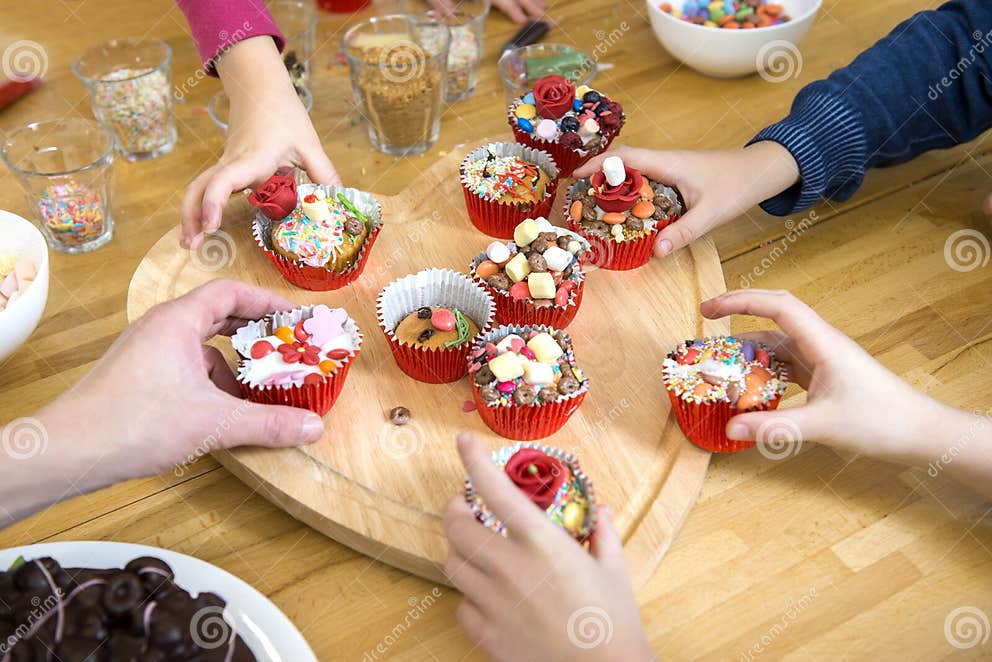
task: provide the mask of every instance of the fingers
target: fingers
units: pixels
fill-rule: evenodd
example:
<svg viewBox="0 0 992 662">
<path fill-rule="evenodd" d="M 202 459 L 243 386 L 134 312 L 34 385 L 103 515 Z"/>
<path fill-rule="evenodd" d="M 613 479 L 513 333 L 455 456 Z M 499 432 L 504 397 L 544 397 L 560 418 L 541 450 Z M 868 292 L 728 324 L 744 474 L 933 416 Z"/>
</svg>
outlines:
<svg viewBox="0 0 992 662">
<path fill-rule="evenodd" d="M 670 183 L 675 184 L 679 181 L 679 158 L 677 152 L 644 149 L 621 145 L 595 157 L 574 172 L 576 178 L 587 177 L 601 170 L 603 161 L 607 158 L 613 156 L 619 156 L 627 166 L 639 170 L 649 177 Z"/>
<path fill-rule="evenodd" d="M 595 531 L 590 541 L 590 552 L 604 567 L 613 572 L 621 573 L 626 578 L 626 568 L 624 558 L 622 541 L 615 528 L 611 509 L 601 506 Z"/>
<path fill-rule="evenodd" d="M 240 386 L 228 366 L 226 361 L 220 351 L 216 347 L 205 346 L 203 349 L 203 355 L 207 370 L 208 377 L 219 389 L 236 397 L 240 397 L 241 391 Z"/>
<path fill-rule="evenodd" d="M 751 340 L 762 344 L 773 350 L 777 358 L 788 366 L 788 381 L 795 383 L 808 390 L 812 375 L 813 364 L 797 349 L 789 336 L 780 331 L 758 331 L 736 334 L 734 336 L 742 339 Z"/>
<path fill-rule="evenodd" d="M 456 617 L 467 637 L 477 644 L 481 644 L 487 639 L 488 633 L 489 621 L 478 607 L 470 599 L 465 598 L 459 606 L 456 612 Z"/>
<path fill-rule="evenodd" d="M 217 167 L 216 165 L 209 168 L 199 175 L 188 185 L 183 198 L 181 213 L 181 234 L 180 245 L 187 249 L 194 249 L 193 241 L 202 235 L 201 212 L 201 205 L 204 189 Z"/>
<path fill-rule="evenodd" d="M 339 186 L 343 183 L 333 164 L 321 147 L 317 146 L 301 154 L 301 158 L 303 167 L 310 179 L 316 184 L 329 185 L 335 185 Z"/>
<path fill-rule="evenodd" d="M 442 15 L 449 15 L 455 11 L 455 5 L 453 0 L 429 0 L 430 5 L 438 12 Z"/>
<path fill-rule="evenodd" d="M 493 5 L 500 9 L 505 14 L 515 23 L 523 23 L 527 21 L 527 16 L 516 0 L 494 0 Z"/>
<path fill-rule="evenodd" d="M 244 159 L 240 159 L 221 165 L 213 170 L 203 190 L 201 208 L 202 227 L 204 232 L 213 232 L 220 228 L 223 208 L 232 192 L 239 191 L 252 185 L 257 179 L 268 177 L 271 172 L 271 168 L 262 168 L 270 172 L 259 172 L 258 164 Z"/>
<path fill-rule="evenodd" d="M 688 211 L 676 222 L 670 224 L 660 231 L 655 240 L 654 253 L 656 257 L 664 257 L 679 249 L 686 247 L 695 239 L 709 231 L 710 220 L 704 210 L 696 208 Z"/>
<path fill-rule="evenodd" d="M 786 443 L 795 443 L 803 441 L 813 441 L 824 437 L 823 433 L 826 429 L 818 408 L 814 403 L 801 407 L 741 414 L 730 419 L 725 432 L 730 439 L 744 441 L 756 441 L 762 444 L 776 446 Z"/>
<path fill-rule="evenodd" d="M 324 435 L 323 420 L 313 412 L 295 407 L 263 405 L 225 395 L 218 399 L 218 405 L 212 409 L 225 416 L 222 420 L 228 421 L 228 429 L 220 435 L 219 444 L 220 448 L 229 448 L 247 445 L 270 447 L 286 447 L 314 443 Z"/>
<path fill-rule="evenodd" d="M 505 552 L 509 542 L 497 533 L 482 525 L 476 518 L 463 495 L 457 495 L 450 500 L 443 515 L 443 525 L 452 553 L 488 572 L 494 570 L 494 556 Z"/>
<path fill-rule="evenodd" d="M 538 20 L 542 18 L 546 11 L 546 4 L 541 0 L 519 0 L 520 5 L 526 13 L 528 18 L 532 20 Z"/>
<path fill-rule="evenodd" d="M 477 567 L 453 551 L 444 565 L 445 575 L 450 579 L 452 584 L 468 598 L 481 603 L 494 594 L 494 583 Z"/>
<path fill-rule="evenodd" d="M 504 523 L 511 537 L 536 538 L 536 534 L 546 527 L 555 528 L 541 511 L 519 491 L 506 474 L 499 469 L 482 443 L 472 434 L 463 432 L 458 435 L 457 446 L 463 463 L 475 488 L 491 511 Z"/>
<path fill-rule="evenodd" d="M 787 291 L 750 289 L 732 291 L 720 295 L 701 304 L 701 312 L 705 318 L 716 319 L 735 314 L 742 314 L 771 319 L 788 335 L 800 343 L 806 343 L 801 349 L 812 362 L 816 358 L 807 354 L 810 348 L 818 349 L 838 335 L 842 335 L 821 318 L 810 307 Z"/>
<path fill-rule="evenodd" d="M 294 304 L 270 291 L 238 281 L 227 279 L 216 279 L 205 284 L 176 299 L 157 308 L 156 315 L 175 315 L 180 323 L 184 323 L 204 341 L 221 332 L 231 332 L 242 325 L 243 320 L 256 320 L 274 311 L 292 309 Z"/>
</svg>

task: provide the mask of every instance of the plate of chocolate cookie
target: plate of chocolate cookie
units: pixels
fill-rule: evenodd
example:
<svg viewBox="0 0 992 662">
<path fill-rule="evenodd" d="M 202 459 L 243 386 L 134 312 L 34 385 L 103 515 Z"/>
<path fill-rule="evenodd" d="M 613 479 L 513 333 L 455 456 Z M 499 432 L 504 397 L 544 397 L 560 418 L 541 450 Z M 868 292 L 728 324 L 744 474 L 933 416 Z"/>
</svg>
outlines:
<svg viewBox="0 0 992 662">
<path fill-rule="evenodd" d="M 306 662 L 317 659 L 299 631 L 271 601 L 238 577 L 194 557 L 150 546 L 101 541 L 47 543 L 0 550 L 0 603 L 9 607 L 0 619 L 0 660 L 64 659 L 95 660 L 193 660 L 227 662 Z"/>
</svg>

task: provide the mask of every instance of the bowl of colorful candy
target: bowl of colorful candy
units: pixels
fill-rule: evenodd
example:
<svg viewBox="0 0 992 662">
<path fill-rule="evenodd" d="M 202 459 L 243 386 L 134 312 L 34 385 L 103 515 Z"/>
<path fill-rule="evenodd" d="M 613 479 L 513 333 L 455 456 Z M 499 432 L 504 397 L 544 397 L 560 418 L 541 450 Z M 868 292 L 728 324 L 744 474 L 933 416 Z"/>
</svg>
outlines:
<svg viewBox="0 0 992 662">
<path fill-rule="evenodd" d="M 9 212 L 0 210 L 0 332 L 0 363 L 14 353 L 35 329 L 41 319 L 47 300 L 49 281 L 48 247 L 45 239 L 39 230 L 29 221 Z"/>
<path fill-rule="evenodd" d="M 758 72 L 767 80 L 777 83 L 798 76 L 802 68 L 802 56 L 796 44 L 803 38 L 811 26 L 823 0 L 646 0 L 652 28 L 661 45 L 678 60 L 705 75 L 723 78 L 743 76 Z"/>
</svg>

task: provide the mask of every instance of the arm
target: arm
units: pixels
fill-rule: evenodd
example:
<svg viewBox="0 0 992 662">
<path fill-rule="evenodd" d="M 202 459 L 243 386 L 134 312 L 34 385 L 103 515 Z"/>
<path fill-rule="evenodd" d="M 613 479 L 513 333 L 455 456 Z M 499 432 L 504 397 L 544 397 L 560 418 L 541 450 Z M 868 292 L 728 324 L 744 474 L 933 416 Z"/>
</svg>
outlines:
<svg viewBox="0 0 992 662">
<path fill-rule="evenodd" d="M 178 5 L 185 15 L 190 28 L 205 70 L 212 75 L 216 75 L 215 60 L 226 50 L 235 44 L 250 37 L 267 36 L 272 37 L 280 53 L 284 45 L 284 39 L 263 3 L 250 0 L 177 0 Z"/>
<path fill-rule="evenodd" d="M 219 350 L 202 344 L 216 334 L 229 335 L 249 320 L 292 307 L 289 302 L 264 290 L 237 281 L 215 280 L 173 301 L 155 307 L 126 329 L 78 384 L 29 418 L 16 419 L 0 429 L 3 451 L 0 455 L 0 528 L 47 506 L 121 481 L 173 469 L 178 473 L 188 464 L 214 450 L 249 444 L 278 447 L 317 441 L 323 434 L 322 418 L 308 411 L 289 407 L 258 405 L 241 399 L 240 389 Z"/>
<path fill-rule="evenodd" d="M 860 186 L 867 168 L 897 164 L 933 149 L 946 148 L 972 139 L 992 125 L 992 4 L 983 0 L 954 0 L 936 10 L 917 13 L 848 65 L 800 90 L 787 118 L 762 130 L 751 142 L 773 141 L 785 147 L 797 161 L 801 180 L 761 205 L 770 214 L 787 215 L 811 206 L 822 196 L 842 201 L 848 199 Z"/>
<path fill-rule="evenodd" d="M 790 378 L 807 390 L 807 403 L 800 407 L 742 414 L 731 419 L 726 429 L 729 438 L 770 444 L 785 441 L 814 441 L 883 460 L 927 468 L 932 476 L 943 473 L 992 499 L 992 422 L 988 417 L 957 410 L 918 391 L 881 365 L 857 344 L 818 316 L 811 308 L 786 291 L 742 290 L 729 292 L 701 304 L 703 316 L 714 319 L 737 313 L 769 318 L 783 330 L 743 334 L 774 348 L 777 356 L 789 366 Z"/>
</svg>

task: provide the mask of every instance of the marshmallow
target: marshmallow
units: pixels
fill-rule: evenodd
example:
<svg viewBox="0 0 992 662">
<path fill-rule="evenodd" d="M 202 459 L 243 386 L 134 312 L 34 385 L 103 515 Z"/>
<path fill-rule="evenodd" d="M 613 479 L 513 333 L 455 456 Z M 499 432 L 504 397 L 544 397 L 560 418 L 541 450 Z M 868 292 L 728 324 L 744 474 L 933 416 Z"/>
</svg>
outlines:
<svg viewBox="0 0 992 662">
<path fill-rule="evenodd" d="M 554 299 L 556 294 L 556 287 L 553 276 L 548 272 L 537 272 L 531 273 L 527 281 L 529 289 L 530 297 L 534 299 Z"/>
<path fill-rule="evenodd" d="M 496 346 L 499 352 L 513 352 L 514 340 L 518 341 L 521 347 L 524 346 L 525 342 L 519 335 L 511 334 L 502 339 Z"/>
<path fill-rule="evenodd" d="M 547 364 L 535 361 L 527 361 L 523 366 L 523 376 L 526 383 L 535 386 L 545 386 L 553 383 L 555 375 L 552 366 Z"/>
<path fill-rule="evenodd" d="M 521 361 L 519 355 L 510 352 L 499 355 L 490 360 L 487 365 L 499 382 L 511 381 L 524 374 L 524 369 Z"/>
<path fill-rule="evenodd" d="M 605 176 L 607 183 L 611 186 L 618 186 L 625 180 L 626 176 L 624 163 L 620 157 L 612 156 L 605 159 L 602 164 L 602 170 Z"/>
<path fill-rule="evenodd" d="M 538 222 L 533 219 L 526 219 L 515 227 L 513 237 L 514 242 L 519 246 L 527 246 L 537 238 L 540 232 Z"/>
<path fill-rule="evenodd" d="M 564 353 L 564 351 L 551 335 L 546 332 L 542 332 L 530 339 L 526 346 L 531 349 L 538 361 L 548 364 L 554 364 Z"/>
<path fill-rule="evenodd" d="M 590 137 L 599 133 L 600 127 L 597 121 L 589 117 L 579 128 L 579 135 L 583 137 Z"/>
<path fill-rule="evenodd" d="M 531 271 L 531 268 L 526 257 L 523 253 L 516 253 L 506 264 L 504 268 L 507 275 L 514 283 L 522 281 L 526 278 Z"/>
<path fill-rule="evenodd" d="M 302 212 L 311 222 L 318 223 L 326 221 L 330 219 L 331 215 L 329 207 L 326 201 L 318 199 L 315 203 L 302 202 Z"/>
<path fill-rule="evenodd" d="M 547 264 L 548 269 L 552 271 L 563 271 L 572 261 L 573 257 L 572 253 L 556 246 L 551 246 L 542 254 Z"/>
<path fill-rule="evenodd" d="M 539 138 L 550 141 L 554 139 L 557 135 L 558 130 L 556 122 L 550 119 L 542 119 L 535 128 L 535 133 Z"/>
<path fill-rule="evenodd" d="M 571 240 L 567 245 L 567 249 L 570 253 L 575 254 L 579 253 L 582 249 L 582 244 L 577 240 Z"/>
<path fill-rule="evenodd" d="M 498 264 L 501 264 L 510 259 L 510 251 L 504 242 L 494 241 L 486 248 L 486 254 L 489 260 Z"/>
</svg>

